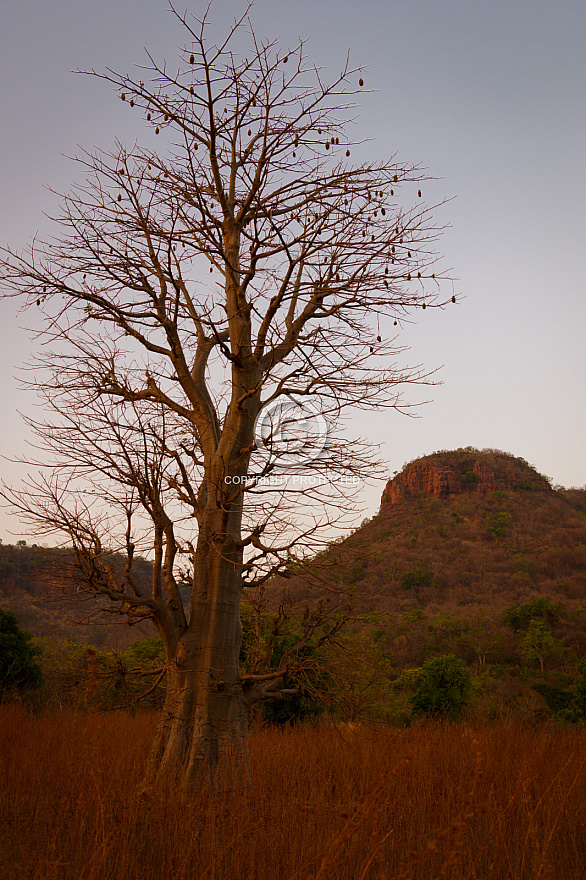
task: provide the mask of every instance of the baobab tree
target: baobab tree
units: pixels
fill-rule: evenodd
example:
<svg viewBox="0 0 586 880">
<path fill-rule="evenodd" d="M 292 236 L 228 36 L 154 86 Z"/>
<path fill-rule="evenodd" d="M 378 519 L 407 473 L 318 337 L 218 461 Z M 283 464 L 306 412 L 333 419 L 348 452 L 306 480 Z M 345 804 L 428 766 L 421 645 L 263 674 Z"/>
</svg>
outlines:
<svg viewBox="0 0 586 880">
<path fill-rule="evenodd" d="M 348 483 L 369 473 L 373 463 L 364 444 L 343 439 L 338 429 L 341 414 L 354 408 L 400 407 L 403 384 L 428 380 L 421 368 L 397 367 L 395 338 L 383 340 L 384 327 L 400 327 L 417 310 L 446 305 L 433 247 L 439 231 L 422 197 L 423 172 L 396 159 L 353 164 L 350 118 L 363 81 L 361 70 L 346 65 L 329 85 L 305 58 L 303 41 L 288 50 L 256 36 L 246 12 L 219 45 L 207 41 L 207 21 L 175 13 L 187 40 L 176 71 L 150 57 L 138 75 L 100 74 L 163 145 L 160 149 L 137 145 L 79 155 L 85 179 L 63 198 L 55 236 L 19 254 L 3 251 L 4 286 L 46 315 L 46 349 L 34 379 L 50 414 L 35 427 L 49 453 L 50 470 L 12 495 L 13 504 L 42 532 L 61 532 L 74 548 L 85 591 L 108 599 L 112 610 L 133 620 L 150 619 L 163 637 L 168 692 L 147 768 L 147 787 L 171 774 L 185 788 L 247 766 L 247 710 L 256 700 L 279 697 L 300 650 L 290 649 L 277 668 L 239 674 L 241 593 L 290 570 L 349 497 Z M 327 638 L 339 624 L 307 614 L 299 647 Z M 153 581 L 148 593 L 133 575 L 138 550 L 152 553 Z M 109 564 L 112 550 L 125 555 L 124 567 Z M 250 51 L 235 52 L 246 32 Z M 181 593 L 185 584 L 191 589 L 187 606 Z"/>
</svg>

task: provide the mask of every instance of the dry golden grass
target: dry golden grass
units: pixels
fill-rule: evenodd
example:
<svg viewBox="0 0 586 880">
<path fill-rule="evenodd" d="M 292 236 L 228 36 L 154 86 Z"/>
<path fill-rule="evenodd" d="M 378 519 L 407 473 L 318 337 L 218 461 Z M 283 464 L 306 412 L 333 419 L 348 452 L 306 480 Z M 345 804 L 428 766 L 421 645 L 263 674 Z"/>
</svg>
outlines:
<svg viewBox="0 0 586 880">
<path fill-rule="evenodd" d="M 245 792 L 222 796 L 200 793 L 187 804 L 170 794 L 138 806 L 134 799 L 157 718 L 150 715 L 57 713 L 37 718 L 14 706 L 1 706 L 0 717 L 0 874 L 8 880 L 99 880 L 149 880 L 153 878 L 212 880 L 377 880 L 434 880 L 494 880 L 582 880 L 586 874 L 586 732 L 575 729 L 531 729 L 513 724 L 472 729 L 464 725 L 423 724 L 400 730 L 385 728 L 260 730 L 250 738 L 254 785 Z"/>
</svg>

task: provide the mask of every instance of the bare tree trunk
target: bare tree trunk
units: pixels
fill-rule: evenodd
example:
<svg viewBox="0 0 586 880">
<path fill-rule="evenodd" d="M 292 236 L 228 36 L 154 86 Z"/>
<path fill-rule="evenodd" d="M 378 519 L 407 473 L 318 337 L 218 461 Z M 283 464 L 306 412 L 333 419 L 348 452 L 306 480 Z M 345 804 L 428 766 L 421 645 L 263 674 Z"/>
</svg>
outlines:
<svg viewBox="0 0 586 880">
<path fill-rule="evenodd" d="M 230 788 L 248 783 L 250 776 L 247 739 L 247 707 L 239 677 L 239 658 L 241 639 L 240 605 L 241 597 L 241 551 L 235 541 L 225 537 L 222 542 L 217 539 L 218 532 L 208 526 L 201 529 L 195 561 L 195 578 L 191 617 L 187 630 L 178 638 L 174 652 L 168 659 L 167 696 L 148 762 L 144 786 L 145 792 L 169 776 L 178 782 L 184 792 L 197 783 L 220 789 Z M 172 640 L 166 650 L 171 654 Z"/>
<path fill-rule="evenodd" d="M 195 669 L 183 670 L 173 669 L 169 676 L 166 701 L 149 758 L 143 788 L 145 792 L 167 779 L 176 780 L 183 791 L 187 791 L 195 784 L 204 784 L 220 790 L 246 785 L 250 777 L 247 740 L 247 711 L 240 684 L 230 686 L 215 682 L 209 673 Z"/>
</svg>

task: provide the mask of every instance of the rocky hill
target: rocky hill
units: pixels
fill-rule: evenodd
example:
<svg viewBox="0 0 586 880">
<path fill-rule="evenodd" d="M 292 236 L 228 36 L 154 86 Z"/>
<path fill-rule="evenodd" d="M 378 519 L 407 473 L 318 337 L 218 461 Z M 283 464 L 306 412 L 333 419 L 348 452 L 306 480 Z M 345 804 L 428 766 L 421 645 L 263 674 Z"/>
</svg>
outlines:
<svg viewBox="0 0 586 880">
<path fill-rule="evenodd" d="M 277 581 L 269 592 L 280 599 L 283 595 L 294 604 L 325 596 L 335 603 L 337 593 L 353 592 L 358 613 L 399 614 L 422 611 L 431 616 L 448 612 L 458 616 L 500 612 L 502 608 L 542 596 L 575 610 L 586 605 L 586 489 L 556 489 L 524 460 L 500 451 L 467 449 L 437 452 L 409 463 L 384 487 L 379 514 L 341 542 L 334 543 L 306 565 L 291 572 L 290 579 Z M 86 640 L 98 645 L 121 648 L 153 632 L 143 632 L 120 625 L 106 626 L 94 602 L 81 609 L 46 600 L 46 593 L 70 590 L 63 551 L 23 546 L 0 546 L 0 607 L 16 612 L 22 627 L 38 635 Z M 142 575 L 150 578 L 150 565 L 145 559 Z M 87 620 L 91 626 L 77 626 L 78 620 Z"/>
<path fill-rule="evenodd" d="M 435 453 L 411 462 L 384 487 L 379 514 L 343 541 L 333 545 L 293 575 L 289 584 L 281 583 L 295 602 L 326 584 L 331 588 L 355 590 L 357 606 L 362 612 L 388 612 L 421 608 L 432 614 L 444 611 L 466 614 L 498 608 L 542 595 L 576 608 L 586 599 L 586 490 L 554 490 L 548 481 L 524 460 L 499 451 L 468 448 Z"/>
<path fill-rule="evenodd" d="M 552 489 L 548 480 L 539 474 L 523 460 L 496 450 L 484 450 L 480 452 L 471 448 L 452 451 L 443 451 L 416 460 L 406 465 L 401 473 L 388 483 L 382 495 L 381 508 L 398 503 L 408 498 L 427 496 L 439 498 L 466 493 L 485 495 L 495 491 L 529 491 L 551 493 Z"/>
</svg>

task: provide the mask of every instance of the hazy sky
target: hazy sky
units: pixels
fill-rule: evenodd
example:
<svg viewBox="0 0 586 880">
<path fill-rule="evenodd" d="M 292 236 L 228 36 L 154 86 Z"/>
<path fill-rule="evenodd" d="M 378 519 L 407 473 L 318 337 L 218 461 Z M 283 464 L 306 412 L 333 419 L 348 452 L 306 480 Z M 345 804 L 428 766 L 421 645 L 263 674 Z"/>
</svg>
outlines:
<svg viewBox="0 0 586 880">
<path fill-rule="evenodd" d="M 307 53 L 326 72 L 338 73 L 349 49 L 353 63 L 366 65 L 366 86 L 355 134 L 373 139 L 364 150 L 374 157 L 393 155 L 424 165 L 437 180 L 426 186 L 427 200 L 455 197 L 436 214 L 439 225 L 450 224 L 439 246 L 465 300 L 444 312 L 428 310 L 401 337 L 412 348 L 405 361 L 439 367 L 443 386 L 408 393 L 411 400 L 433 397 L 414 420 L 389 411 L 360 419 L 360 432 L 382 445 L 390 474 L 415 456 L 458 446 L 496 447 L 525 458 L 541 472 L 566 486 L 586 484 L 585 406 L 586 366 L 586 271 L 583 265 L 586 235 L 586 2 L 573 0 L 387 0 L 258 0 L 251 12 L 257 31 L 292 45 L 299 36 L 309 38 Z M 57 199 L 45 188 L 66 189 L 79 172 L 64 156 L 76 153 L 76 145 L 110 147 L 115 139 L 133 141 L 137 122 L 107 83 L 70 72 L 79 69 L 112 67 L 123 73 L 145 60 L 145 45 L 159 58 L 173 59 L 184 37 L 164 0 L 21 0 L 2 4 L 0 15 L 1 124 L 0 135 L 0 243 L 17 247 L 51 227 L 42 213 L 54 211 Z M 33 410 L 34 400 L 17 387 L 16 371 L 37 344 L 25 328 L 30 316 L 18 315 L 14 301 L 0 303 L 3 378 L 0 423 L 3 455 L 11 457 L 24 450 L 27 432 L 18 413 Z M 211 14 L 218 36 L 245 4 L 231 0 L 216 0 Z M 0 513 L 0 537 L 14 542 L 19 522 Z M 383 483 L 365 490 L 366 514 L 376 513 Z M 17 483 L 21 469 L 0 460 L 0 476 Z M 187 8 L 200 15 L 205 4 L 189 0 Z"/>
</svg>

